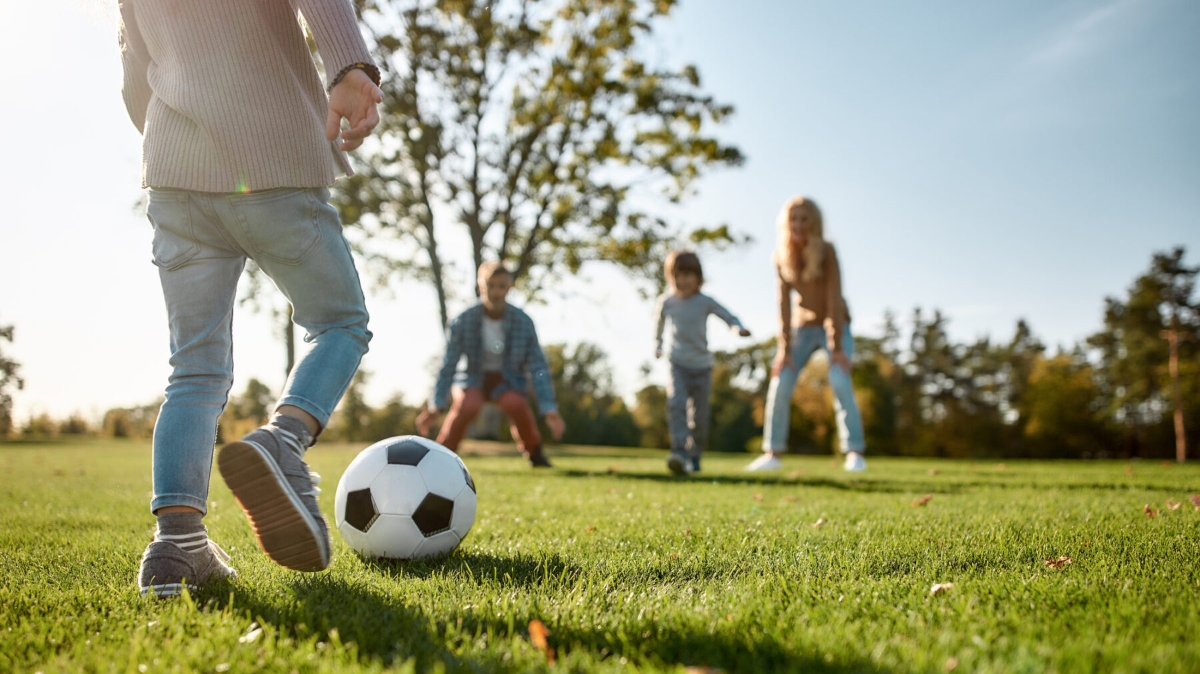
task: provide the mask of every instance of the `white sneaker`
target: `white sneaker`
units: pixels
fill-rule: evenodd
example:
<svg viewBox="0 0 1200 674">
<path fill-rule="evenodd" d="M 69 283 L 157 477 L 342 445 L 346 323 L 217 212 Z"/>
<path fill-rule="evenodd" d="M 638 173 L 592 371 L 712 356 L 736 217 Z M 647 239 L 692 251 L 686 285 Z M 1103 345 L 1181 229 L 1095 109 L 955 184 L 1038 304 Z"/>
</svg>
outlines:
<svg viewBox="0 0 1200 674">
<path fill-rule="evenodd" d="M 778 470 L 782 469 L 782 461 L 772 453 L 763 453 L 763 454 L 748 465 L 743 469 L 747 472 L 752 472 Z"/>
<path fill-rule="evenodd" d="M 850 472 L 861 472 L 866 470 L 867 466 L 864 458 L 861 452 L 851 451 L 845 454 L 844 470 Z"/>
</svg>

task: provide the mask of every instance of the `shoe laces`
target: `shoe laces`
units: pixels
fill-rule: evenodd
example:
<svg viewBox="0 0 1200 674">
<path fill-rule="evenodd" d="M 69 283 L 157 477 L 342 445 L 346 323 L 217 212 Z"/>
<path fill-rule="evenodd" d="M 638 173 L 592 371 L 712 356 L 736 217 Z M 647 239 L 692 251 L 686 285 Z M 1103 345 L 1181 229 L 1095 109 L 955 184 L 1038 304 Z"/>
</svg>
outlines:
<svg viewBox="0 0 1200 674">
<path fill-rule="evenodd" d="M 209 539 L 208 542 L 208 546 L 211 552 L 223 563 L 228 564 L 231 558 L 229 554 L 225 551 L 213 540 Z"/>
<path fill-rule="evenodd" d="M 312 487 L 308 493 L 314 496 L 318 495 L 322 492 L 318 485 L 321 483 L 321 476 L 317 473 L 309 470 L 309 476 L 311 481 Z M 307 464 L 305 464 L 305 468 L 307 469 Z"/>
</svg>

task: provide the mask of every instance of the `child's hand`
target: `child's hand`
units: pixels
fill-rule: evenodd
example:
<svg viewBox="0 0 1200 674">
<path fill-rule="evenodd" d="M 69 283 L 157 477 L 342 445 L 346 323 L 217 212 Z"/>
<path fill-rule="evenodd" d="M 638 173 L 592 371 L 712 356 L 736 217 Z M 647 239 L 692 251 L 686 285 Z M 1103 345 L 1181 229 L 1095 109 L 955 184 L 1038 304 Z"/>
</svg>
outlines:
<svg viewBox="0 0 1200 674">
<path fill-rule="evenodd" d="M 738 335 L 742 337 L 749 337 L 751 334 L 749 330 L 743 327 L 737 329 Z"/>
<path fill-rule="evenodd" d="M 777 378 L 785 367 L 792 367 L 794 363 L 789 349 L 780 349 L 777 353 L 772 364 L 771 375 Z"/>
<path fill-rule="evenodd" d="M 326 136 L 329 141 L 337 141 L 339 149 L 348 151 L 358 148 L 380 120 L 376 105 L 383 100 L 382 93 L 366 73 L 359 69 L 353 69 L 346 73 L 329 94 Z M 349 122 L 349 128 L 344 130 L 339 129 L 343 118 Z"/>
<path fill-rule="evenodd" d="M 661 358 L 662 354 L 662 350 L 660 349 L 656 349 L 655 352 L 655 357 L 656 359 Z"/>
<path fill-rule="evenodd" d="M 416 423 L 419 435 L 423 437 L 428 437 L 432 428 L 436 425 L 440 418 L 440 412 L 431 406 L 427 406 L 417 415 Z"/>
<path fill-rule="evenodd" d="M 548 412 L 544 417 L 548 427 L 554 440 L 561 440 L 565 429 L 565 423 L 559 412 Z"/>
</svg>

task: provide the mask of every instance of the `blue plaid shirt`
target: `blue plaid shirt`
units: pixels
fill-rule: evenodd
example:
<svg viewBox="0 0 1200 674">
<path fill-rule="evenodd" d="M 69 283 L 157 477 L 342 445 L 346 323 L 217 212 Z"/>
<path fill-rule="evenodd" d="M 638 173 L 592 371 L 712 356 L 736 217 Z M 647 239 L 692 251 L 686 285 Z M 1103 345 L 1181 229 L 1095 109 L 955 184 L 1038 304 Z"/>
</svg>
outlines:
<svg viewBox="0 0 1200 674">
<path fill-rule="evenodd" d="M 492 393 L 493 399 L 510 390 L 523 394 L 527 391 L 526 371 L 531 376 L 539 411 L 542 415 L 558 410 L 547 362 L 539 344 L 533 322 L 527 314 L 511 305 L 507 305 L 502 320 L 505 344 L 502 371 L 503 381 Z M 483 352 L 482 321 L 485 307 L 480 303 L 467 309 L 452 320 L 448 329 L 446 349 L 433 394 L 433 405 L 440 410 L 447 410 L 452 382 L 463 388 L 482 388 L 483 376 Z M 465 355 L 467 360 L 466 370 L 455 376 L 460 360 Z"/>
</svg>

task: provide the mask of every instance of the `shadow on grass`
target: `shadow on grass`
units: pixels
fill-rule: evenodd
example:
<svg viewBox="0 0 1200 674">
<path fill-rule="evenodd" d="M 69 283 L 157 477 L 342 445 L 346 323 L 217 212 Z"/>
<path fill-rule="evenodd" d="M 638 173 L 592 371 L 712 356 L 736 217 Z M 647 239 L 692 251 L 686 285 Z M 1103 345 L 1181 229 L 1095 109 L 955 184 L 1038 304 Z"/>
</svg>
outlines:
<svg viewBox="0 0 1200 674">
<path fill-rule="evenodd" d="M 501 612 L 465 607 L 440 615 L 430 615 L 420 607 L 403 604 L 374 585 L 327 573 L 294 577 L 285 593 L 239 587 L 238 583 L 216 583 L 197 597 L 209 607 L 221 610 L 232 604 L 235 611 L 274 627 L 283 637 L 329 639 L 335 629 L 338 641 L 353 648 L 361 664 L 379 662 L 386 666 L 415 660 L 417 671 L 431 671 L 440 664 L 449 672 L 528 672 L 529 657 L 512 657 L 515 648 L 529 649 L 527 626 L 534 618 L 546 621 L 552 632 L 550 640 L 562 664 L 586 668 L 600 661 L 624 658 L 633 666 L 704 665 L 730 672 L 885 672 L 866 660 L 830 661 L 811 654 L 800 654 L 774 638 L 728 621 L 711 626 L 696 625 L 666 626 L 646 619 L 613 625 L 600 614 L 597 628 L 558 624 L 529 605 Z M 395 563 L 371 563 L 370 570 L 399 580 L 435 574 L 458 575 L 464 587 L 491 583 L 536 589 L 553 578 L 580 572 L 554 556 L 549 561 L 488 555 L 454 555 L 439 562 Z"/>
<path fill-rule="evenodd" d="M 849 492 L 910 494 L 914 493 L 959 494 L 984 489 L 1086 490 L 1113 491 L 1147 490 L 1168 493 L 1179 490 L 1172 485 L 1133 482 L 1127 483 L 1109 482 L 1068 483 L 1025 480 L 1019 477 L 1009 477 L 992 480 L 957 481 L 949 480 L 906 480 L 902 478 L 879 479 L 852 477 L 842 480 L 804 475 L 793 477 L 783 474 L 697 474 L 681 477 L 664 473 L 640 473 L 636 472 L 568 469 L 558 469 L 557 474 L 570 478 L 591 478 L 604 477 L 621 480 L 684 484 L 689 483 L 730 485 L 789 486 L 827 488 Z"/>
</svg>

